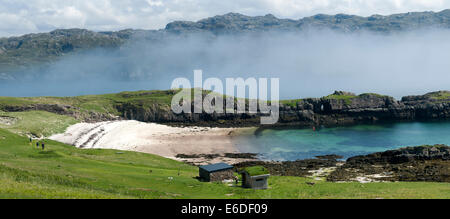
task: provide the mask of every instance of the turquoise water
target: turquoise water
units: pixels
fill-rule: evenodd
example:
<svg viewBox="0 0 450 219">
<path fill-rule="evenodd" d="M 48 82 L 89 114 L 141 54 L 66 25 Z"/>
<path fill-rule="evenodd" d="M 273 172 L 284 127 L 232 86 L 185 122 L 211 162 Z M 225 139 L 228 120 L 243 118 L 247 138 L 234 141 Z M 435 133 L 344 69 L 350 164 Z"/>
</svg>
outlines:
<svg viewBox="0 0 450 219">
<path fill-rule="evenodd" d="M 415 122 L 413 123 L 403 123 L 372 125 L 359 125 L 355 126 L 327 128 L 323 127 L 315 131 L 311 129 L 266 129 L 254 135 L 235 137 L 235 144 L 241 152 L 261 153 L 261 158 L 271 160 L 293 160 L 311 158 L 315 156 L 322 155 L 337 154 L 346 158 L 357 155 L 361 155 L 409 146 L 415 146 L 427 144 L 445 144 L 450 145 L 450 122 Z"/>
</svg>

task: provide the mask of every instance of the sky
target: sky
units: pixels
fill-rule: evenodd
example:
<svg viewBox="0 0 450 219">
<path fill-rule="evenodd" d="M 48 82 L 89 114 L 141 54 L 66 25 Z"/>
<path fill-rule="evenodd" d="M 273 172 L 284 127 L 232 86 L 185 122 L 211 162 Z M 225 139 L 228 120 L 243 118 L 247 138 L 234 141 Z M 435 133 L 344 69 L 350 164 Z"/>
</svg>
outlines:
<svg viewBox="0 0 450 219">
<path fill-rule="evenodd" d="M 343 13 L 367 16 L 374 14 L 380 14 L 384 15 L 416 11 L 439 11 L 450 8 L 450 0 L 244 0 L 143 0 L 18 0 L 0 0 L 0 37 L 19 35 L 30 33 L 45 32 L 60 28 L 82 28 L 99 31 L 118 30 L 129 28 L 138 29 L 163 29 L 167 23 L 178 20 L 196 21 L 205 18 L 230 12 L 236 12 L 252 16 L 272 14 L 280 18 L 287 18 L 296 19 L 320 13 L 333 14 Z"/>
</svg>

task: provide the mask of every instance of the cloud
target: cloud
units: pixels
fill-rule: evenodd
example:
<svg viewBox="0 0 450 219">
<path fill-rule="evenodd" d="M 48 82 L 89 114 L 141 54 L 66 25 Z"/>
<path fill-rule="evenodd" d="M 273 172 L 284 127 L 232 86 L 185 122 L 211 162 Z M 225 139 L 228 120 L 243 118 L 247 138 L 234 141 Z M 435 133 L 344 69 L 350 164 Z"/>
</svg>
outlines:
<svg viewBox="0 0 450 219">
<path fill-rule="evenodd" d="M 38 27 L 32 22 L 20 16 L 20 15 L 8 13 L 2 13 L 4 14 L 0 14 L 0 20 L 3 22 L 0 22 L 0 36 L 4 36 L 20 34 L 31 31 L 38 31 Z"/>
<path fill-rule="evenodd" d="M 0 36 L 6 36 L 22 34 L 33 32 L 43 32 L 58 28 L 85 28 L 95 30 L 116 30 L 128 28 L 153 29 L 164 28 L 167 23 L 177 20 L 188 20 L 195 21 L 207 17 L 230 12 L 236 12 L 254 16 L 271 13 L 278 17 L 295 19 L 320 13 L 334 14 L 345 13 L 367 16 L 373 14 L 387 14 L 414 11 L 426 11 L 430 10 L 437 11 L 450 8 L 450 1 L 442 0 L 245 0 L 229 0 L 225 1 L 207 0 L 100 0 L 93 1 L 87 0 L 0 0 Z"/>
</svg>

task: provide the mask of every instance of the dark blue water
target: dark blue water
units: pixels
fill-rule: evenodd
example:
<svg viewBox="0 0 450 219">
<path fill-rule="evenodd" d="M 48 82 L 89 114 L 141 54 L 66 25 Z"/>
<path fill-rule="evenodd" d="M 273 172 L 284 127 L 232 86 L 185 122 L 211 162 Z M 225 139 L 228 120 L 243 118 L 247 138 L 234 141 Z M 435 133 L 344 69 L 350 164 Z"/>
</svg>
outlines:
<svg viewBox="0 0 450 219">
<path fill-rule="evenodd" d="M 413 123 L 403 123 L 372 125 L 361 125 L 345 127 L 323 128 L 314 131 L 311 129 L 266 129 L 255 135 L 246 135 L 235 138 L 235 143 L 239 150 L 243 152 L 260 153 L 263 159 L 274 160 L 293 160 L 311 158 L 315 156 L 322 155 L 337 154 L 346 158 L 357 155 L 361 155 L 389 150 L 407 146 L 415 146 L 427 144 L 445 144 L 450 145 L 450 122 L 415 122 Z"/>
</svg>

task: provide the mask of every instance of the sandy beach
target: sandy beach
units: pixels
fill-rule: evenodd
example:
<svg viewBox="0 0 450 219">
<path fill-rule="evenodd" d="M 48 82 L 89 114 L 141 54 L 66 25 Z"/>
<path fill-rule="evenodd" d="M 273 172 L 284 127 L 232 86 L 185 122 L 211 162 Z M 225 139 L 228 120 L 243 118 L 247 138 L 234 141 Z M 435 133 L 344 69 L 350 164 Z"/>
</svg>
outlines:
<svg viewBox="0 0 450 219">
<path fill-rule="evenodd" d="M 187 158 L 177 158 L 176 156 L 180 154 L 188 155 L 211 154 L 240 153 L 233 144 L 233 136 L 242 129 L 240 128 L 219 128 L 197 127 L 173 127 L 159 124 L 134 121 L 108 121 L 110 122 L 88 123 L 80 123 L 70 126 L 64 133 L 51 136 L 50 139 L 83 148 L 88 149 L 93 148 L 112 149 L 141 152 L 154 154 L 169 158 L 201 165 L 209 163 L 220 162 L 234 163 L 246 160 L 239 158 L 229 158 L 221 156 L 212 158 L 199 157 Z"/>
</svg>

